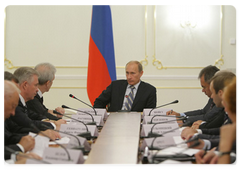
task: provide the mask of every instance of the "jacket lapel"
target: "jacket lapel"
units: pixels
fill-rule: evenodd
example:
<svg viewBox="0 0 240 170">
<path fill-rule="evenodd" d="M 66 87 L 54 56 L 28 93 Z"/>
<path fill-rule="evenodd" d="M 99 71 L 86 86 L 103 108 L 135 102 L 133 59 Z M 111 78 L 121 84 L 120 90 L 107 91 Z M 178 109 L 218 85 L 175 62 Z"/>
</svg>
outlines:
<svg viewBox="0 0 240 170">
<path fill-rule="evenodd" d="M 124 81 L 119 87 L 119 99 L 118 97 L 119 101 L 118 99 L 119 107 L 120 109 L 118 110 L 121 110 L 123 103 L 125 95 L 126 89 L 128 84 L 127 81 Z"/>
<path fill-rule="evenodd" d="M 142 96 L 144 93 L 144 89 L 145 87 L 143 82 L 141 81 L 138 88 L 137 93 L 135 97 L 132 105 L 132 109 L 133 109 L 135 105 L 136 105 L 138 101 Z"/>
</svg>

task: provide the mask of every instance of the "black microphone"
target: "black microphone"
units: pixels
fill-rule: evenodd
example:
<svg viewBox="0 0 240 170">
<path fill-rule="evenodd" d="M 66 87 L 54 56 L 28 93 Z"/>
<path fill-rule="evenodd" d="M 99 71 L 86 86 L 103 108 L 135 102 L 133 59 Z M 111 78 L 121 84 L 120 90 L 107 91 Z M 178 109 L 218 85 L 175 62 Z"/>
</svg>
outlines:
<svg viewBox="0 0 240 170">
<path fill-rule="evenodd" d="M 184 116 L 184 118 L 173 120 L 162 122 L 155 123 L 152 127 L 150 132 L 148 134 L 149 137 L 157 137 L 164 136 L 162 135 L 168 133 L 177 129 L 179 129 L 179 127 L 166 132 L 164 132 L 161 134 L 154 133 L 152 132 L 154 127 L 158 124 L 161 124 L 170 122 L 174 121 L 185 120 L 186 119 Z"/>
<path fill-rule="evenodd" d="M 69 116 L 67 116 L 58 112 L 54 110 L 53 109 L 53 113 L 60 115 L 61 115 L 70 119 L 74 120 L 83 124 L 86 128 L 86 131 L 88 132 L 81 133 L 77 136 L 80 136 L 86 138 L 87 140 L 91 140 L 89 139 L 93 136 L 91 136 L 91 132 L 89 131 L 87 126 L 88 124 L 89 123 L 86 124 L 83 122 L 79 120 L 73 118 Z"/>
<path fill-rule="evenodd" d="M 39 131 L 37 132 L 48 138 L 51 139 L 50 137 L 49 137 L 41 131 L 40 131 L 32 122 L 30 126 L 36 130 L 37 131 Z M 56 142 L 56 141 L 52 141 L 55 143 L 60 146 L 64 149 L 68 156 L 68 160 L 70 161 L 71 159 L 70 155 L 68 151 L 63 145 Z"/>
<path fill-rule="evenodd" d="M 96 125 L 96 122 L 95 122 L 93 117 L 90 113 L 83 111 L 71 108 L 65 105 L 62 105 L 62 108 L 65 108 L 77 111 L 84 113 L 91 116 L 92 120 L 91 125 Z M 89 125 L 90 125 L 90 124 L 89 123 Z"/>
<path fill-rule="evenodd" d="M 46 161 L 42 160 L 41 160 L 34 158 L 30 157 L 30 156 L 19 153 L 7 146 L 5 146 L 5 149 L 9 152 L 17 156 L 18 155 L 24 158 L 30 159 L 38 162 L 48 164 L 52 164 Z"/>
<path fill-rule="evenodd" d="M 78 143 L 78 147 L 74 147 L 70 149 L 73 149 L 80 150 L 84 153 L 87 153 L 85 150 L 84 146 L 82 146 L 80 140 L 76 137 L 78 136 L 76 136 L 72 134 L 57 130 L 51 129 L 51 130 L 61 133 L 74 137 L 76 139 L 77 139 Z M 43 127 L 48 128 L 48 126 L 43 124 L 42 126 L 45 126 Z"/>
<path fill-rule="evenodd" d="M 166 106 L 172 104 L 178 103 L 180 101 L 176 100 L 170 103 L 158 106 L 150 110 L 149 115 L 150 116 L 152 111 L 155 109 Z"/>
<path fill-rule="evenodd" d="M 179 118 L 181 119 L 171 120 L 163 122 L 158 122 L 161 123 L 165 123 L 175 121 L 182 120 L 186 120 L 187 118 L 182 116 L 169 116 L 171 117 L 174 117 Z M 164 115 L 155 115 L 150 119 L 152 120 L 148 123 L 150 124 L 154 123 L 151 121 L 156 117 L 163 117 L 161 116 L 165 117 L 169 117 Z M 155 122 L 154 124 L 156 124 Z"/>
<path fill-rule="evenodd" d="M 95 114 L 96 116 L 97 114 L 97 113 L 95 109 L 95 108 L 90 105 L 75 97 L 74 95 L 70 94 L 69 93 L 69 97 L 73 98 L 77 100 L 90 107 L 94 110 Z"/>
</svg>

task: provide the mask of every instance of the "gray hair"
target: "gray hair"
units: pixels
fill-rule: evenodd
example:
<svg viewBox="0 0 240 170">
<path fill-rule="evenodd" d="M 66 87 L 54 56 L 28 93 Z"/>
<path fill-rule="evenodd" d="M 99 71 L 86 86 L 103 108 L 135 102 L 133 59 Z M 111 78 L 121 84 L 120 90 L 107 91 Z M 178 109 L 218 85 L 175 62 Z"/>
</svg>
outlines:
<svg viewBox="0 0 240 170">
<path fill-rule="evenodd" d="M 17 70 L 15 70 L 14 75 L 14 77 L 15 75 L 19 82 L 19 84 L 21 84 L 25 81 L 26 81 L 30 83 L 32 82 L 32 78 L 34 75 L 39 76 L 38 72 L 33 69 L 34 68 L 26 67 L 22 67 L 18 68 Z"/>
<path fill-rule="evenodd" d="M 142 64 L 138 61 L 129 61 L 126 65 L 126 67 L 129 63 L 130 64 L 134 63 L 138 65 L 138 70 L 139 72 L 143 71 L 143 69 Z"/>
<path fill-rule="evenodd" d="M 15 92 L 20 93 L 20 91 L 14 83 L 8 80 L 4 80 L 4 97 L 5 99 L 15 93 Z"/>
<path fill-rule="evenodd" d="M 41 63 L 37 65 L 37 67 L 36 65 L 34 69 L 39 73 L 39 79 L 38 77 L 39 85 L 43 85 L 44 84 L 48 81 L 52 81 L 55 75 L 56 71 L 56 69 L 52 64 L 48 63 Z"/>
</svg>

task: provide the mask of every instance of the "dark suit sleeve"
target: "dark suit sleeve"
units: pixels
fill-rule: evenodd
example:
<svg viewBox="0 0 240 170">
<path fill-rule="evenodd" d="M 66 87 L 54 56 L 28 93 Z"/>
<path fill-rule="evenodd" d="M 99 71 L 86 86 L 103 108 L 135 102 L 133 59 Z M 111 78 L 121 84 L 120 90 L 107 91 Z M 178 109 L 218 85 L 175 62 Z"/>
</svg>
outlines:
<svg viewBox="0 0 240 170">
<path fill-rule="evenodd" d="M 214 116 L 210 118 L 212 119 L 208 119 L 207 118 L 206 123 L 201 124 L 199 127 L 199 129 L 208 128 L 216 128 L 222 126 L 224 122 L 224 118 L 226 113 L 225 113 L 224 109 L 220 110 L 217 110 L 214 115 Z"/>
<path fill-rule="evenodd" d="M 22 152 L 20 148 L 16 145 L 8 145 L 4 147 L 4 159 L 7 160 L 11 158 L 11 156 L 12 152 L 10 151 L 13 151 L 18 152 L 16 151 Z"/>
<path fill-rule="evenodd" d="M 183 113 L 187 116 L 190 116 L 203 115 L 206 113 L 207 113 L 207 112 L 211 106 L 211 105 L 213 102 L 211 98 L 208 100 L 208 102 L 203 109 L 196 110 L 192 111 L 190 111 Z M 197 119 L 200 120 L 202 119 Z"/>
<path fill-rule="evenodd" d="M 8 119 L 4 122 L 4 144 L 6 145 L 15 144 L 19 142 L 23 136 L 28 135 L 26 134 L 18 134 L 12 133 L 10 128 L 8 127 L 11 126 L 11 121 L 12 120 Z"/>
<path fill-rule="evenodd" d="M 94 106 L 92 107 L 97 108 L 106 108 L 106 104 L 107 105 L 110 103 L 111 99 L 112 83 L 105 89 L 107 90 L 104 90 L 94 102 Z"/>
<path fill-rule="evenodd" d="M 27 108 L 33 112 L 34 112 L 38 115 L 37 118 L 34 119 L 37 120 L 41 120 L 47 118 L 51 120 L 58 120 L 61 118 L 58 118 L 50 113 L 48 113 L 48 109 L 41 103 L 37 96 L 35 96 L 33 100 L 28 101 L 26 104 L 27 104 Z M 33 119 L 35 118 L 33 118 L 30 116 L 29 116 L 32 120 Z"/>
<path fill-rule="evenodd" d="M 152 86 L 150 89 L 151 89 L 149 96 L 147 99 L 147 102 L 144 108 L 155 108 L 156 106 L 157 99 L 156 98 L 156 88 Z"/>
<path fill-rule="evenodd" d="M 201 129 L 202 133 L 202 134 L 215 135 L 220 135 L 220 128 L 219 127 L 217 128 L 203 129 Z"/>
<path fill-rule="evenodd" d="M 51 123 L 47 122 L 40 121 L 36 120 L 33 120 L 29 118 L 27 112 L 26 114 L 24 108 L 22 108 L 22 107 L 18 105 L 15 112 L 15 115 L 11 117 L 12 121 L 16 123 L 19 127 L 29 128 L 32 130 L 30 131 L 35 133 L 39 132 L 37 130 L 32 128 L 31 126 L 32 124 L 36 126 L 39 130 L 44 130 L 42 131 L 46 130 L 46 128 L 42 126 L 43 124 L 51 128 L 52 129 L 54 128 Z M 16 132 L 21 132 L 20 129 L 16 129 L 15 128 Z"/>
</svg>

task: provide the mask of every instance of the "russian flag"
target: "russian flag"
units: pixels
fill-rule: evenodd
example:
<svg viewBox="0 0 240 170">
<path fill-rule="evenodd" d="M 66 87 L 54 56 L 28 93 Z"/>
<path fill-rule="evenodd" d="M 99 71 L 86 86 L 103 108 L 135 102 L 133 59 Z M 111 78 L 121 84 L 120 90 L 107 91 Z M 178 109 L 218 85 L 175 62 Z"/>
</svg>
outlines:
<svg viewBox="0 0 240 170">
<path fill-rule="evenodd" d="M 116 70 L 115 63 L 114 46 L 113 39 L 112 24 L 111 11 L 110 6 L 102 6 L 94 5 L 92 9 L 92 14 L 91 31 L 89 45 L 89 53 L 88 68 L 87 87 L 87 91 L 89 99 L 93 106 L 95 100 L 108 85 L 114 80 L 116 80 Z"/>
</svg>

